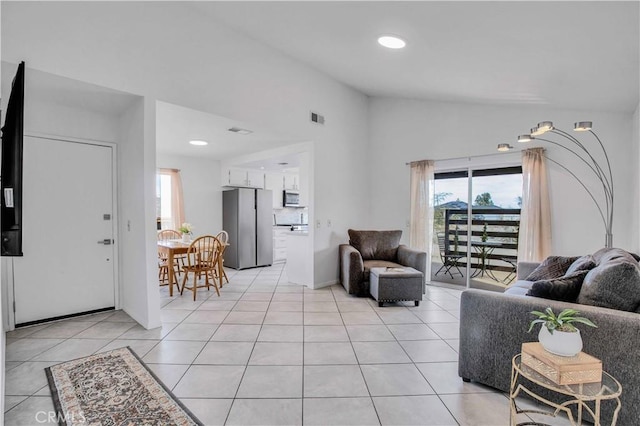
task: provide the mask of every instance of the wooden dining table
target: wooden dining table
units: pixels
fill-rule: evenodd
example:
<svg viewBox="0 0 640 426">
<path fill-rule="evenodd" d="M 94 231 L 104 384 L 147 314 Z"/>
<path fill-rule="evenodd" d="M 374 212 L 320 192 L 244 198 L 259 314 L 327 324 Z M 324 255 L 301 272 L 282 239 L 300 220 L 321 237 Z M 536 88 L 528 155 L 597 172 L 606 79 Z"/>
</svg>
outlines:
<svg viewBox="0 0 640 426">
<path fill-rule="evenodd" d="M 175 277 L 175 273 L 173 267 L 176 255 L 186 254 L 191 244 L 192 243 L 186 243 L 181 240 L 160 240 L 158 243 L 158 250 L 160 254 L 165 254 L 166 256 L 168 268 L 169 292 L 171 298 L 173 295 L 173 286 L 174 280 L 179 290 L 180 286 Z M 218 274 L 220 278 L 220 287 L 222 287 L 223 268 L 222 255 L 224 253 L 224 249 L 230 244 L 227 243 L 223 245 L 221 252 L 218 258 Z"/>
<path fill-rule="evenodd" d="M 166 255 L 168 268 L 169 292 L 171 298 L 173 295 L 173 286 L 174 282 L 180 289 L 180 287 L 175 277 L 174 267 L 175 255 L 185 254 L 187 253 L 191 243 L 186 243 L 181 240 L 163 240 L 158 242 L 158 252 Z"/>
</svg>

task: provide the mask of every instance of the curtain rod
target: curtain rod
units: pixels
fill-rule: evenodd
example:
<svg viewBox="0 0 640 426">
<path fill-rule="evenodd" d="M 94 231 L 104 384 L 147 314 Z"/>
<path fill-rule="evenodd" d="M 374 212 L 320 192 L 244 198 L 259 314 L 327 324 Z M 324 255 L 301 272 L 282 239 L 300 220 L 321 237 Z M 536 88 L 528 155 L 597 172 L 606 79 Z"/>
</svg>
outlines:
<svg viewBox="0 0 640 426">
<path fill-rule="evenodd" d="M 487 157 L 492 157 L 496 155 L 507 155 L 510 153 L 507 153 L 503 154 L 486 154 L 471 156 L 448 158 L 432 160 L 433 161 L 444 161 L 461 160 L 466 159 L 471 160 L 471 159 Z M 426 161 L 424 160 L 417 160 L 419 161 L 406 162 L 405 165 L 409 165 L 414 162 L 422 161 Z"/>
</svg>

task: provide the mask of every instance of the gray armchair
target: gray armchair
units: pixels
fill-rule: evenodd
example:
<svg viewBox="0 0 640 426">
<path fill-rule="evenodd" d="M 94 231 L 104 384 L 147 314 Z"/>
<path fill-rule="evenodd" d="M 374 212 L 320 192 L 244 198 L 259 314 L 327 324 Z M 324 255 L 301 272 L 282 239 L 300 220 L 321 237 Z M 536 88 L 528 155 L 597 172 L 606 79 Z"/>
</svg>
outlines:
<svg viewBox="0 0 640 426">
<path fill-rule="evenodd" d="M 399 243 L 402 234 L 402 230 L 380 231 L 356 230 L 348 229 L 349 239 L 349 244 L 343 244 L 339 245 L 340 267 L 340 282 L 348 293 L 360 296 L 369 296 L 369 279 L 370 269 L 374 267 L 411 267 L 425 274 L 426 270 L 426 253 L 411 249 Z"/>
</svg>

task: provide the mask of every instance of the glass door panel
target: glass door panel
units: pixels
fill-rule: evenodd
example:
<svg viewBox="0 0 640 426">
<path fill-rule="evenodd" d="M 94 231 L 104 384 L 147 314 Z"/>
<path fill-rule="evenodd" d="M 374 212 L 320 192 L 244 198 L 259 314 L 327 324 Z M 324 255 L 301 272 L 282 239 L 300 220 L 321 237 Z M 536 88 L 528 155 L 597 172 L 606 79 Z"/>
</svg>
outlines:
<svg viewBox="0 0 640 426">
<path fill-rule="evenodd" d="M 434 237 L 432 255 L 432 272 L 431 281 L 483 289 L 501 291 L 515 278 L 522 184 L 521 166 L 509 168 L 468 170 L 458 172 L 436 173 L 434 197 Z"/>
</svg>

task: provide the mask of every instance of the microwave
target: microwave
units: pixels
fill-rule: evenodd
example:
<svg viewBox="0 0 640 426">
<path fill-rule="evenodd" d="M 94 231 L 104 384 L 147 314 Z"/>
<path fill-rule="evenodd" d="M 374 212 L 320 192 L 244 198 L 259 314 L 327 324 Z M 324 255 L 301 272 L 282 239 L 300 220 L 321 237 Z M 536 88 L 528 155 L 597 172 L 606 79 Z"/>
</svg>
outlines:
<svg viewBox="0 0 640 426">
<path fill-rule="evenodd" d="M 300 197 L 299 192 L 293 191 L 284 190 L 283 193 L 283 206 L 286 207 L 300 207 Z"/>
</svg>

